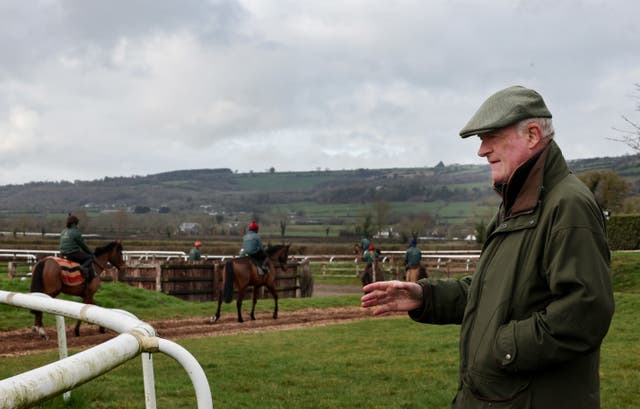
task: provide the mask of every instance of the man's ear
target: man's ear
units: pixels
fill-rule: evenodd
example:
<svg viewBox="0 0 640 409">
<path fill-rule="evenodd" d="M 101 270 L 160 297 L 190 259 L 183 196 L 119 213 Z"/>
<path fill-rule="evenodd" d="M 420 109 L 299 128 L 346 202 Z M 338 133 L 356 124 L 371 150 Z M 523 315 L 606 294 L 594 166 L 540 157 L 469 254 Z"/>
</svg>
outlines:
<svg viewBox="0 0 640 409">
<path fill-rule="evenodd" d="M 527 126 L 525 135 L 527 139 L 529 148 L 534 149 L 540 146 L 543 141 L 542 130 L 537 122 L 530 122 Z"/>
</svg>

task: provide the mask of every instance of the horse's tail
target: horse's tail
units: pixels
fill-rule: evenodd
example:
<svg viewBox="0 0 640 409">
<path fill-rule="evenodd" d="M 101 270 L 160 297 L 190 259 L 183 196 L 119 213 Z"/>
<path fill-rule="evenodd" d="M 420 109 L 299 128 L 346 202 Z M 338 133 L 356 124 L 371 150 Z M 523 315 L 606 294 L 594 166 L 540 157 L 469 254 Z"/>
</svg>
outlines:
<svg viewBox="0 0 640 409">
<path fill-rule="evenodd" d="M 46 262 L 46 258 L 37 263 L 34 268 L 32 274 L 32 278 L 30 288 L 30 292 L 44 292 L 43 274 L 44 266 Z"/>
<path fill-rule="evenodd" d="M 233 261 L 228 261 L 225 265 L 225 273 L 223 295 L 223 299 L 225 303 L 231 302 L 233 298 L 234 275 L 233 268 Z"/>
</svg>

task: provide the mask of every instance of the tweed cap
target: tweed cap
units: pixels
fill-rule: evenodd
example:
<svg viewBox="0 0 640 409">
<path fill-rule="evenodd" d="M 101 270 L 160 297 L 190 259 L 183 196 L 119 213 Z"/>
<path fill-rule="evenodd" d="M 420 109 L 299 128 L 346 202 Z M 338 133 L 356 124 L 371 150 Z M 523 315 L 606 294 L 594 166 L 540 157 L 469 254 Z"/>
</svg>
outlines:
<svg viewBox="0 0 640 409">
<path fill-rule="evenodd" d="M 465 126 L 459 133 L 463 138 L 496 130 L 516 123 L 524 119 L 531 118 L 551 118 L 552 116 L 540 94 L 533 90 L 520 86 L 512 86 L 497 92 L 490 96 L 481 106 Z"/>
</svg>

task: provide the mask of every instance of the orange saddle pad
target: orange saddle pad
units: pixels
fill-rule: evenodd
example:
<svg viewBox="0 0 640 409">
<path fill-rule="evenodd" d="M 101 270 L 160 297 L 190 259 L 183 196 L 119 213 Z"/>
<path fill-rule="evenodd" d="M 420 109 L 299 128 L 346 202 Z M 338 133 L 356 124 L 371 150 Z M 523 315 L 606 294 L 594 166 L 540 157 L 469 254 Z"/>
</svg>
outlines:
<svg viewBox="0 0 640 409">
<path fill-rule="evenodd" d="M 64 258 L 56 257 L 49 257 L 58 263 L 61 269 L 61 279 L 64 284 L 68 286 L 77 286 L 83 284 L 84 278 L 81 273 L 81 268 L 80 264 L 69 260 Z"/>
</svg>

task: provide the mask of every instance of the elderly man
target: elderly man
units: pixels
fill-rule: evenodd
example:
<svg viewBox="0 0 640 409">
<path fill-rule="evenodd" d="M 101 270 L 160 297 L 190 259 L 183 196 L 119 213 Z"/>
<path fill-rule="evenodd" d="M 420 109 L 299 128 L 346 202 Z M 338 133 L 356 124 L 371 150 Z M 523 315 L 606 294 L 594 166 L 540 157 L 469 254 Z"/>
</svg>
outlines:
<svg viewBox="0 0 640 409">
<path fill-rule="evenodd" d="M 515 85 L 495 93 L 484 102 L 460 133 L 463 138 L 478 134 L 480 141 L 479 156 L 486 158 L 491 168 L 493 187 L 503 201 L 488 228 L 488 235 L 474 276 L 455 280 L 429 278 L 413 283 L 395 281 L 372 283 L 363 289 L 369 293 L 362 297 L 362 307 L 375 307 L 374 314 L 407 310 L 410 317 L 419 322 L 435 324 L 461 324 L 459 386 L 452 404 L 452 408 L 599 408 L 599 355 L 601 342 L 608 330 L 614 309 L 610 275 L 610 258 L 603 215 L 591 193 L 570 171 L 555 140 L 551 114 L 542 98 L 536 91 Z"/>
</svg>

